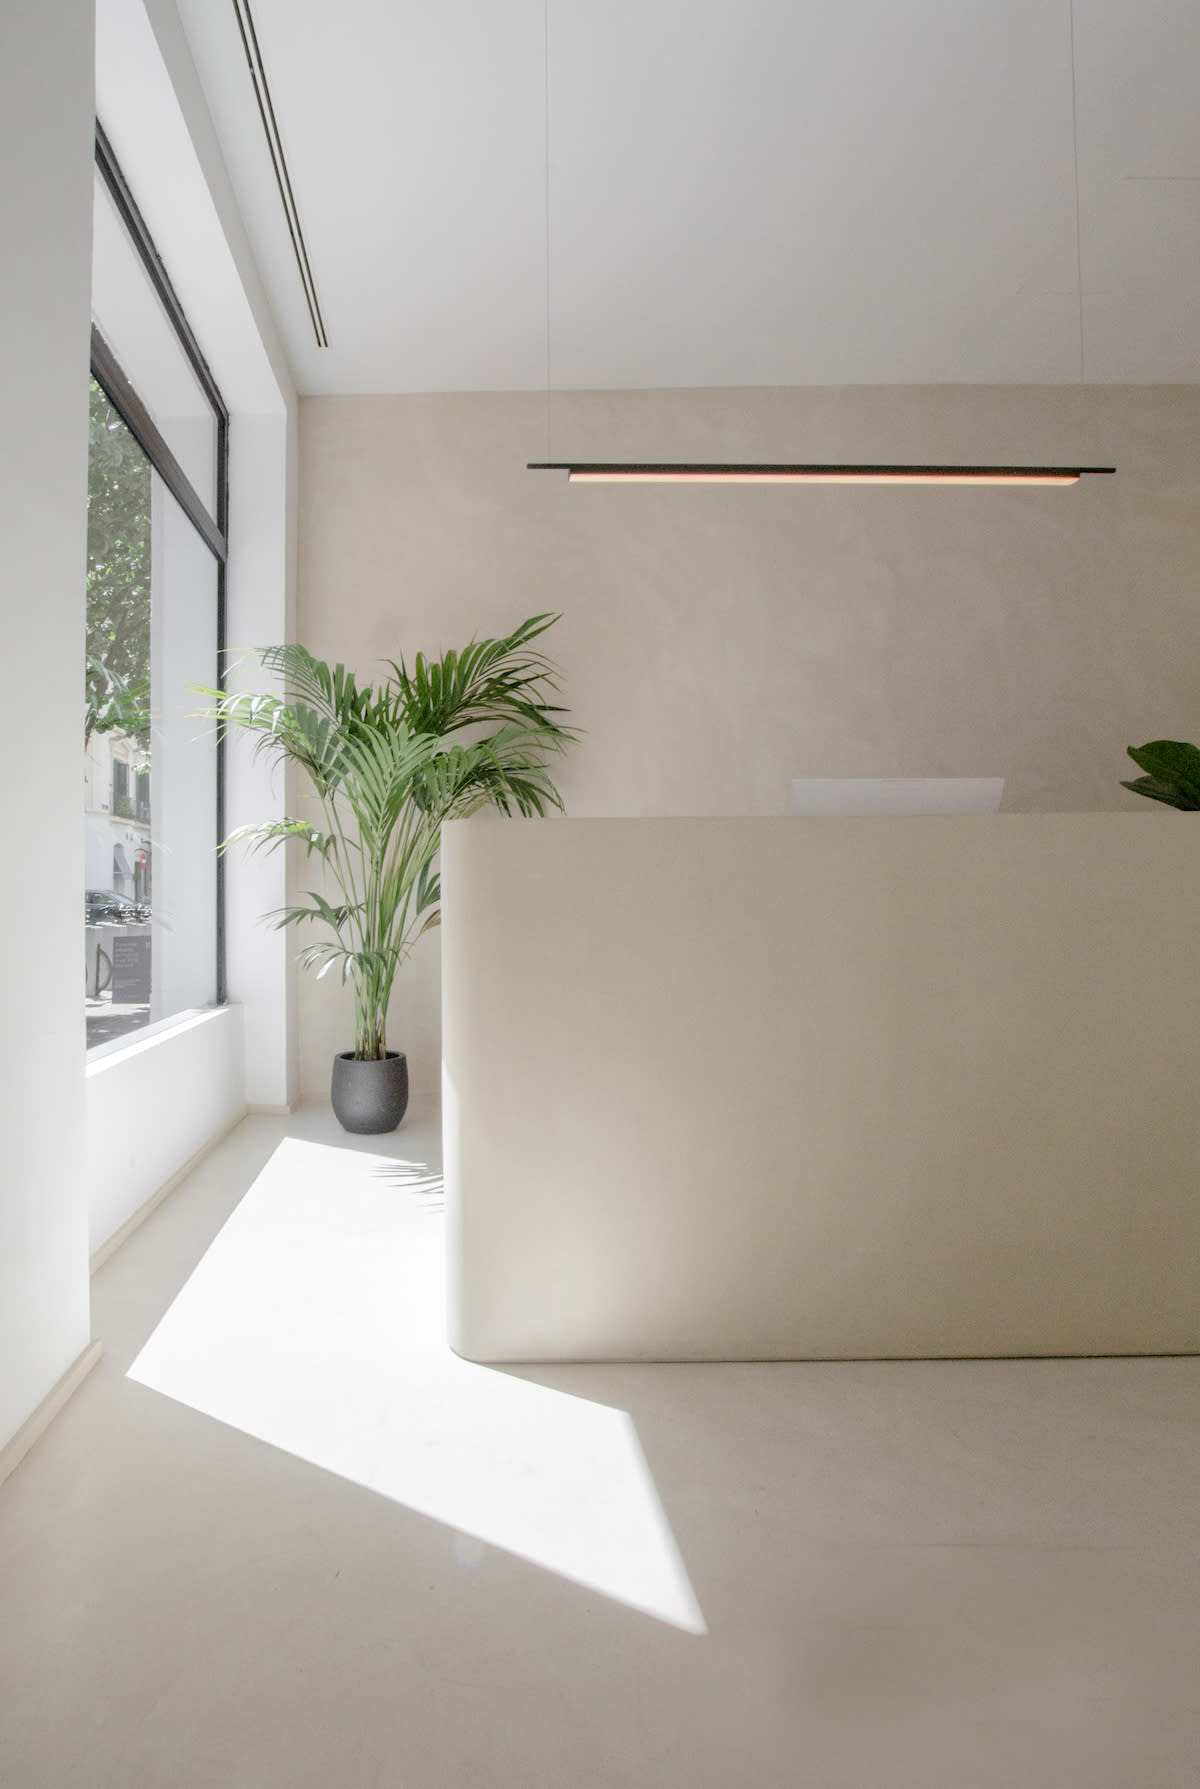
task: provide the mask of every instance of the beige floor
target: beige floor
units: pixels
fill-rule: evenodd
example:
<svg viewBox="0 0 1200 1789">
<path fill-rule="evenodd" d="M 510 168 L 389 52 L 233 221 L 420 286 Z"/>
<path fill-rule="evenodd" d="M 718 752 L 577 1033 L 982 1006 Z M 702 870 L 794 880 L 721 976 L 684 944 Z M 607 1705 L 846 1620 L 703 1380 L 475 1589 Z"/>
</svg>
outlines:
<svg viewBox="0 0 1200 1789">
<path fill-rule="evenodd" d="M 0 1495 L 0 1785 L 14 1789 L 735 1789 L 1196 1789 L 1200 1778 L 1200 1360 L 575 1367 L 506 1373 L 457 1362 L 440 1343 L 437 1139 L 419 1129 L 355 1148 L 322 1112 L 245 1122 L 96 1277 L 95 1325 L 106 1359 Z"/>
</svg>

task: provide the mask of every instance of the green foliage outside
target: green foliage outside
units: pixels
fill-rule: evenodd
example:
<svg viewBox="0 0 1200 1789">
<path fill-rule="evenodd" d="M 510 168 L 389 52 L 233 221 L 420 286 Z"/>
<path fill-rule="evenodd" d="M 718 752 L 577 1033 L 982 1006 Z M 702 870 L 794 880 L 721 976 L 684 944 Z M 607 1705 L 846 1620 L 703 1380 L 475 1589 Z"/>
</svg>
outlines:
<svg viewBox="0 0 1200 1789">
<path fill-rule="evenodd" d="M 1149 742 L 1138 748 L 1127 748 L 1129 757 L 1147 774 L 1135 780 L 1123 781 L 1122 785 L 1136 793 L 1179 809 L 1191 811 L 1200 810 L 1200 748 L 1188 742 L 1161 740 Z"/>
<path fill-rule="evenodd" d="M 95 380 L 91 386 L 89 421 L 87 628 L 85 704 L 85 747 L 93 732 L 120 730 L 149 747 L 151 558 L 151 467 L 148 459 Z"/>
</svg>

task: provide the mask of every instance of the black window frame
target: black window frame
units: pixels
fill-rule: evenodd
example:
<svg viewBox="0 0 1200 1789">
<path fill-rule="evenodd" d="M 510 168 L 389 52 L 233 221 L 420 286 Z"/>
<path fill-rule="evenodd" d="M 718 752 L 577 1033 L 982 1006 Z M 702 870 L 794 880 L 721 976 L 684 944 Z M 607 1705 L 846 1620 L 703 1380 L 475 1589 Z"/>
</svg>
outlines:
<svg viewBox="0 0 1200 1789">
<path fill-rule="evenodd" d="M 93 323 L 91 331 L 91 372 L 166 486 L 214 555 L 217 566 L 216 662 L 213 687 L 223 691 L 226 648 L 226 581 L 228 550 L 228 509 L 229 413 L 99 118 L 95 124 L 95 163 L 135 250 L 157 294 L 169 322 L 213 412 L 216 425 L 216 513 L 200 497 L 107 342 Z M 214 853 L 216 928 L 216 1005 L 227 1004 L 224 858 L 218 848 Z M 225 837 L 225 741 L 219 734 L 216 749 L 216 848 Z"/>
</svg>

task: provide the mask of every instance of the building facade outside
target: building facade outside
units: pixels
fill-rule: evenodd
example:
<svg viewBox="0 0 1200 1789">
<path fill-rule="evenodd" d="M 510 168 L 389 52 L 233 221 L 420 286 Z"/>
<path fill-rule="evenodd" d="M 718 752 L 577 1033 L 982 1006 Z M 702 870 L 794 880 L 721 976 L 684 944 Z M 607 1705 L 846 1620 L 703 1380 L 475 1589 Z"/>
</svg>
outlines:
<svg viewBox="0 0 1200 1789">
<path fill-rule="evenodd" d="M 85 887 L 89 894 L 112 893 L 142 904 L 151 904 L 152 892 L 151 802 L 149 752 L 138 740 L 119 730 L 93 731 L 85 749 Z"/>
</svg>

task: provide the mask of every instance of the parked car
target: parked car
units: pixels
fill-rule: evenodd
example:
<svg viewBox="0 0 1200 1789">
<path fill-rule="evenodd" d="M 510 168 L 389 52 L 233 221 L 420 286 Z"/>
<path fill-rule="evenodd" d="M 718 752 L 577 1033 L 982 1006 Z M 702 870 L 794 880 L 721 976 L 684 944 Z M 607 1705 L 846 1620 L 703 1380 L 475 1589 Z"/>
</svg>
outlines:
<svg viewBox="0 0 1200 1789">
<path fill-rule="evenodd" d="M 136 902 L 113 891 L 85 890 L 85 924 L 110 923 L 147 923 L 152 915 L 149 904 Z"/>
</svg>

